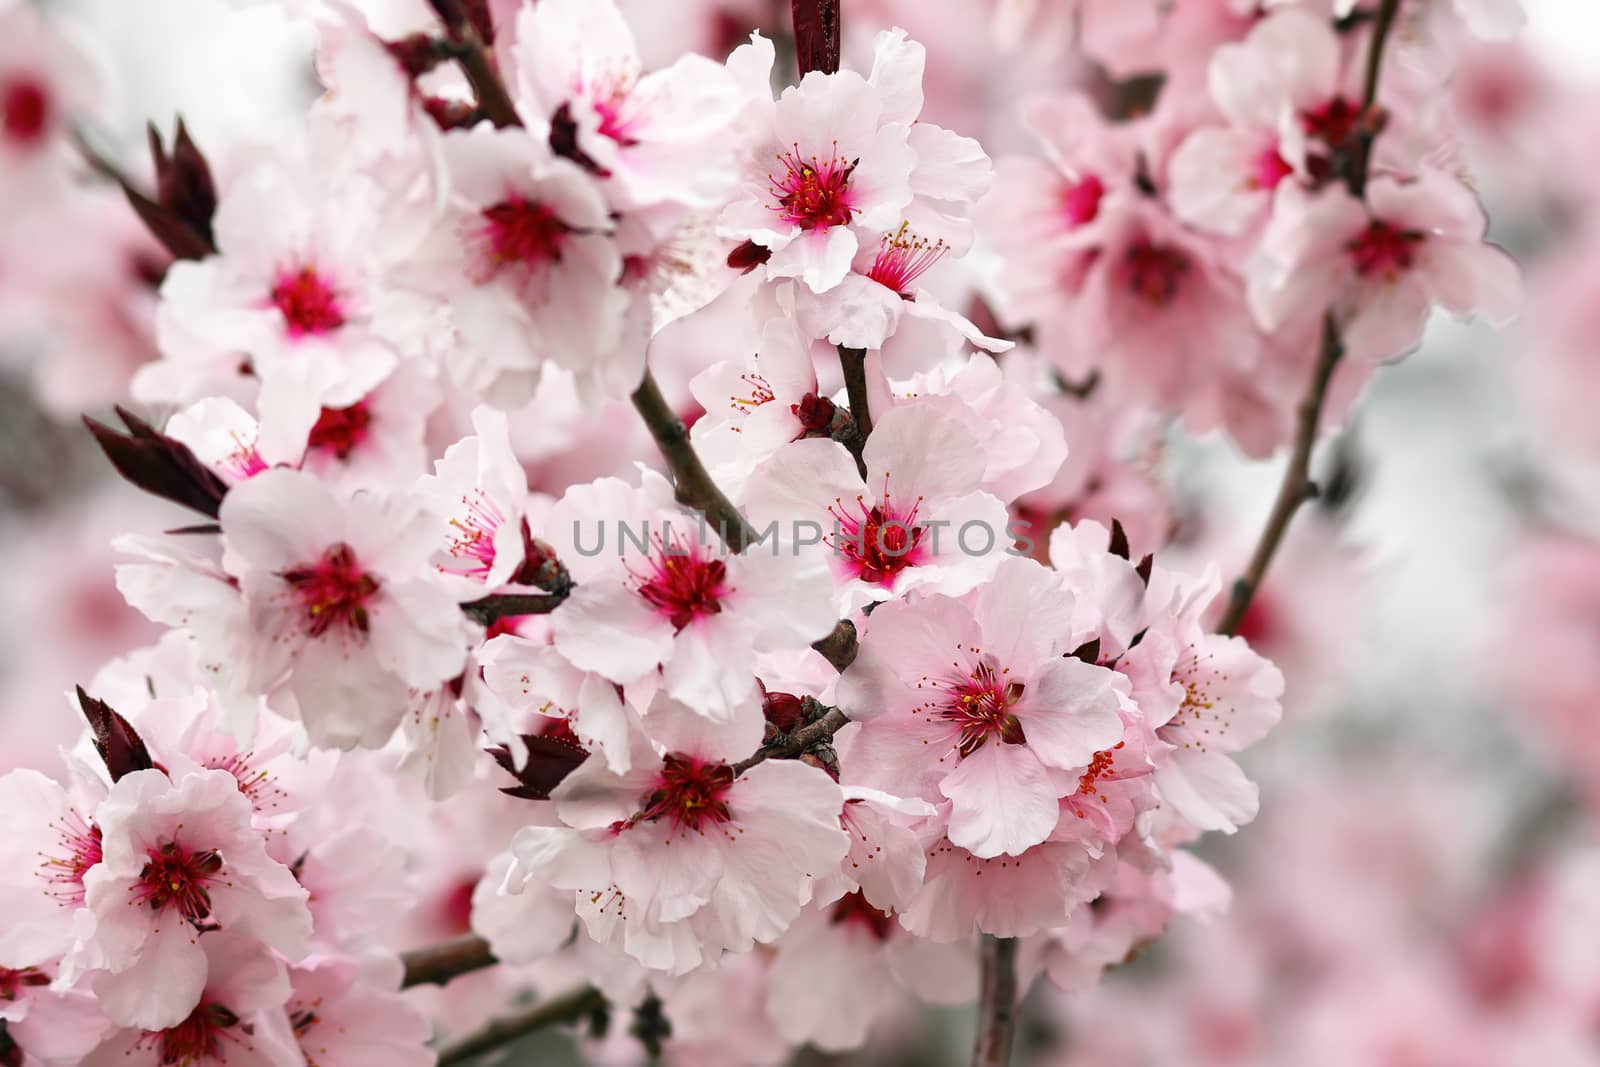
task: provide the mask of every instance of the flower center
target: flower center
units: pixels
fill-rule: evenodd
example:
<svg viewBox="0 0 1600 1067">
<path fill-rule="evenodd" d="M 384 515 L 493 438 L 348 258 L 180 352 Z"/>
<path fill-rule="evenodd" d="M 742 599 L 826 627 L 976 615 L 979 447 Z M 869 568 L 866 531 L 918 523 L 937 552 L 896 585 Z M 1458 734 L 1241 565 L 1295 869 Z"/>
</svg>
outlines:
<svg viewBox="0 0 1600 1067">
<path fill-rule="evenodd" d="M 1276 144 L 1261 150 L 1253 162 L 1248 181 L 1249 186 L 1254 189 L 1265 190 L 1272 190 L 1286 177 L 1292 173 L 1292 169 L 1279 153 Z"/>
<path fill-rule="evenodd" d="M 639 594 L 681 631 L 697 618 L 720 613 L 720 600 L 730 592 L 726 584 L 726 565 L 719 560 L 701 559 L 698 542 L 681 542 L 676 536 L 669 544 L 656 537 L 654 554 L 650 558 L 648 576 L 635 575 L 640 581 Z"/>
<path fill-rule="evenodd" d="M 869 903 L 859 889 L 840 898 L 833 907 L 829 918 L 832 924 L 858 924 L 866 929 L 879 941 L 887 940 L 895 924 L 892 915 L 876 908 Z"/>
<path fill-rule="evenodd" d="M 777 208 L 784 221 L 805 230 L 820 229 L 849 224 L 853 215 L 849 185 L 851 176 L 858 161 L 843 161 L 838 158 L 836 143 L 833 156 L 823 162 L 815 156 L 802 160 L 798 144 L 778 157 L 783 172 L 768 176 L 771 193 L 777 203 Z"/>
<path fill-rule="evenodd" d="M 224 1063 L 227 1058 L 224 1042 L 242 1040 L 230 1031 L 240 1024 L 239 1017 L 225 1006 L 203 1000 L 187 1018 L 175 1026 L 161 1031 L 147 1031 L 134 1046 L 150 1048 L 157 1053 L 157 1062 L 164 1067 L 189 1067 L 208 1062 Z"/>
<path fill-rule="evenodd" d="M 1096 175 L 1088 174 L 1082 180 L 1066 186 L 1062 195 L 1062 209 L 1069 223 L 1075 227 L 1085 225 L 1097 217 L 1100 203 L 1105 191 L 1103 183 Z"/>
<path fill-rule="evenodd" d="M 706 824 L 718 825 L 731 821 L 732 816 L 725 799 L 734 779 L 732 769 L 723 763 L 706 763 L 689 757 L 667 755 L 654 791 L 647 796 L 634 822 L 667 819 L 676 830 L 700 832 Z"/>
<path fill-rule="evenodd" d="M 1145 240 L 1135 244 L 1126 252 L 1122 266 L 1122 281 L 1133 293 L 1154 307 L 1160 308 L 1169 305 L 1177 296 L 1183 279 L 1190 269 L 1188 257 L 1177 249 Z"/>
<path fill-rule="evenodd" d="M 749 389 L 748 394 L 736 394 L 730 398 L 730 404 L 735 413 L 743 416 L 752 410 L 776 399 L 776 393 L 764 376 L 754 372 L 745 372 L 740 374 L 740 379 Z"/>
<path fill-rule="evenodd" d="M 339 460 L 344 461 L 368 436 L 373 416 L 365 401 L 359 401 L 355 404 L 341 408 L 323 408 L 309 435 L 308 447 L 331 452 Z"/>
<path fill-rule="evenodd" d="M 211 915 L 211 903 L 208 888 L 216 879 L 223 866 L 222 856 L 216 850 L 193 850 L 173 839 L 149 852 L 134 892 L 135 899 L 161 914 L 174 908 L 184 920 L 197 925 Z"/>
<path fill-rule="evenodd" d="M 828 510 L 835 520 L 835 531 L 825 540 L 863 581 L 890 586 L 900 572 L 926 558 L 927 550 L 923 542 L 927 530 L 915 521 L 923 498 L 918 497 L 908 509 L 897 506 L 891 497 L 886 478 L 880 503 L 868 506 L 862 496 L 856 497 L 854 513 L 848 512 L 840 499 Z"/>
<path fill-rule="evenodd" d="M 626 114 L 629 84 L 618 82 L 608 95 L 595 99 L 592 106 L 601 120 L 597 131 L 625 148 L 638 144 L 638 139 L 632 135 L 632 128 L 635 122 L 635 116 Z"/>
<path fill-rule="evenodd" d="M 1330 148 L 1336 148 L 1344 144 L 1352 135 L 1360 118 L 1360 109 L 1354 104 L 1340 95 L 1315 108 L 1300 112 L 1301 127 L 1305 133 L 1316 138 Z"/>
<path fill-rule="evenodd" d="M 50 100 L 42 86 L 32 80 L 17 80 L 6 85 L 0 95 L 0 121 L 7 139 L 21 146 L 32 146 L 42 138 L 51 112 Z"/>
<path fill-rule="evenodd" d="M 537 267 L 559 262 L 562 257 L 563 245 L 570 229 L 552 209 L 540 202 L 514 197 L 483 210 L 491 264 L 495 268 L 517 265 Z"/>
<path fill-rule="evenodd" d="M 271 300 L 283 317 L 288 334 L 293 338 L 325 334 L 341 327 L 345 321 L 336 291 L 312 266 L 303 266 L 297 270 L 281 272 L 271 291 Z"/>
<path fill-rule="evenodd" d="M 912 283 L 934 265 L 949 248 L 943 240 L 929 241 L 908 232 L 907 224 L 903 222 L 895 234 L 884 236 L 868 277 L 898 294 L 908 297 Z"/>
<path fill-rule="evenodd" d="M 289 585 L 304 612 L 304 621 L 311 637 L 320 637 L 333 627 L 365 634 L 368 626 L 367 601 L 381 588 L 376 579 L 361 570 L 349 545 L 341 542 L 327 549 L 319 560 L 281 573 L 280 577 Z"/>
<path fill-rule="evenodd" d="M 1417 248 L 1426 237 L 1422 232 L 1400 230 L 1380 220 L 1373 220 L 1360 235 L 1346 245 L 1346 251 L 1352 256 L 1357 274 L 1364 277 L 1376 274 L 1391 280 L 1413 267 Z"/>
<path fill-rule="evenodd" d="M 505 517 L 481 490 L 474 490 L 472 494 L 462 497 L 463 511 L 448 521 L 454 532 L 451 537 L 449 551 L 452 556 L 466 562 L 466 570 L 458 572 L 485 579 L 493 566 L 496 557 L 495 536 Z"/>
<path fill-rule="evenodd" d="M 1008 680 L 1009 669 L 997 667 L 991 656 L 982 656 L 970 672 L 940 681 L 930 679 L 925 682 L 939 691 L 939 696 L 932 698 L 926 706 L 959 729 L 957 750 L 964 759 L 993 737 L 1006 744 L 1024 744 L 1025 738 L 1021 723 L 1010 710 L 1023 695 L 1024 685 Z"/>
<path fill-rule="evenodd" d="M 0 967 L 0 1002 L 15 1001 L 25 988 L 49 985 L 50 978 L 42 972 L 34 968 L 11 969 Z"/>
</svg>

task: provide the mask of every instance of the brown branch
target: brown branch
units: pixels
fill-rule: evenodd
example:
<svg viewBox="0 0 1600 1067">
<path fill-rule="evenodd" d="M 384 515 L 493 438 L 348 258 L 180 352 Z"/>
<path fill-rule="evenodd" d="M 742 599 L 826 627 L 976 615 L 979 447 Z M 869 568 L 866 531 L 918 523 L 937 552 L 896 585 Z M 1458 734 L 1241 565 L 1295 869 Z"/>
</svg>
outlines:
<svg viewBox="0 0 1600 1067">
<path fill-rule="evenodd" d="M 526 1035 L 549 1026 L 574 1022 L 606 1005 L 605 997 L 593 986 L 583 986 L 553 998 L 510 1013 L 493 1020 L 475 1032 L 440 1048 L 437 1060 L 439 1067 L 464 1061 L 493 1050 Z"/>
<path fill-rule="evenodd" d="M 838 351 L 853 427 L 849 440 L 845 442 L 855 459 L 858 470 L 864 480 L 868 476 L 863 454 L 865 445 L 873 427 L 867 391 L 865 368 L 865 350 L 850 348 L 840 345 Z"/>
<path fill-rule="evenodd" d="M 494 965 L 498 962 L 491 952 L 487 941 L 475 935 L 466 935 L 461 937 L 404 953 L 401 957 L 404 968 L 403 988 L 426 984 L 444 985 L 456 977 Z"/>
<path fill-rule="evenodd" d="M 795 730 L 781 741 L 764 747 L 748 758 L 732 766 L 735 778 L 765 760 L 791 758 L 801 755 L 814 745 L 827 741 L 849 721 L 839 709 L 831 707 L 821 719 Z"/>
<path fill-rule="evenodd" d="M 1367 53 L 1363 87 L 1360 127 L 1347 181 L 1350 192 L 1357 197 L 1363 196 L 1369 171 L 1373 143 L 1381 126 L 1381 119 L 1375 110 L 1384 49 L 1399 10 L 1400 0 L 1383 0 L 1375 17 Z"/>
<path fill-rule="evenodd" d="M 1282 541 L 1289 524 L 1300 505 L 1317 496 L 1318 488 L 1309 475 L 1309 464 L 1329 383 L 1344 349 L 1331 310 L 1324 315 L 1321 346 L 1310 387 L 1298 407 L 1296 434 L 1289 462 L 1272 509 L 1244 574 L 1234 583 L 1227 608 L 1217 628 L 1218 633 L 1229 635 L 1236 633 L 1273 557 Z"/>
<path fill-rule="evenodd" d="M 985 933 L 980 942 L 980 959 L 981 969 L 977 1027 L 971 1067 L 1008 1067 L 1012 1057 L 1012 1047 L 1017 1015 L 1016 940 L 1011 938 L 998 938 Z"/>
<path fill-rule="evenodd" d="M 459 604 L 462 612 L 481 625 L 488 626 L 501 618 L 526 615 L 549 614 L 566 599 L 566 593 L 541 593 L 537 594 L 495 594 Z"/>
<path fill-rule="evenodd" d="M 453 29 L 453 38 L 445 45 L 458 63 L 474 92 L 481 110 L 498 129 L 523 125 L 522 124 L 488 47 L 469 23 Z"/>
<path fill-rule="evenodd" d="M 732 552 L 739 553 L 753 536 L 753 532 L 741 514 L 717 486 L 699 459 L 690 442 L 688 429 L 667 403 L 651 372 L 647 368 L 642 382 L 632 395 L 633 404 L 645 422 L 670 470 L 678 502 L 700 512 L 713 526 Z"/>
</svg>

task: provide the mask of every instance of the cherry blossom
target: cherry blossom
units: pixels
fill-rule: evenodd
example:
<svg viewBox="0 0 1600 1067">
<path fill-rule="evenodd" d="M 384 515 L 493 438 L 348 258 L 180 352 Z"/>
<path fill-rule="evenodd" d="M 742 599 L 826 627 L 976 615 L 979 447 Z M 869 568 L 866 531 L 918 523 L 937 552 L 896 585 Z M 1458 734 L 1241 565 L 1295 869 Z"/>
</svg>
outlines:
<svg viewBox="0 0 1600 1067">
<path fill-rule="evenodd" d="M 727 722 L 749 703 L 755 689 L 755 653 L 802 648 L 826 634 L 835 621 L 825 568 L 816 557 L 790 558 L 774 547 L 725 556 L 713 530 L 700 518 L 674 505 L 670 487 L 657 475 L 646 473 L 637 489 L 616 478 L 572 488 L 549 512 L 546 539 L 568 567 L 577 587 L 550 616 L 555 647 L 576 666 L 628 684 L 658 671 L 666 693 L 710 718 Z"/>
<path fill-rule="evenodd" d="M 929 800 L 948 798 L 952 803 L 947 834 L 952 842 L 981 858 L 1018 854 L 1050 837 L 1059 817 L 1059 799 L 1071 789 L 1063 786 L 1121 738 L 1111 672 L 1068 655 L 1082 634 L 1071 631 L 1071 595 L 1050 584 L 1038 563 L 1009 559 L 968 605 L 938 595 L 888 604 L 875 611 L 861 655 L 842 680 L 841 702 L 864 726 L 852 749 L 853 764 L 863 769 L 864 783 L 887 789 L 895 778 Z"/>
<path fill-rule="evenodd" d="M 1411 181 L 1382 176 L 1370 182 L 1365 205 L 1337 186 L 1313 193 L 1285 187 L 1249 267 L 1249 306 L 1265 328 L 1309 331 L 1306 306 L 1295 301 L 1330 294 L 1345 342 L 1353 354 L 1368 359 L 1384 359 L 1404 354 L 1417 345 L 1430 305 L 1437 304 L 1460 317 L 1479 315 L 1494 324 L 1504 324 L 1519 310 L 1521 287 L 1516 264 L 1503 251 L 1484 242 L 1485 216 L 1473 193 L 1454 178 L 1435 170 L 1425 170 Z"/>
<path fill-rule="evenodd" d="M 782 447 L 753 474 L 741 501 L 758 528 L 774 523 L 779 544 L 803 550 L 805 541 L 825 553 L 843 602 L 853 607 L 894 596 L 918 587 L 958 594 L 973 588 L 991 571 L 1007 546 L 1005 509 L 998 499 L 981 489 L 985 473 L 982 447 L 968 424 L 973 421 L 964 405 L 950 396 L 901 405 L 884 414 L 863 451 L 864 478 L 845 447 L 828 439 L 805 439 Z"/>
<path fill-rule="evenodd" d="M 413 499 L 357 494 L 343 500 L 308 474 L 288 470 L 264 472 L 229 492 L 220 518 L 227 547 L 224 563 L 237 582 L 253 635 L 236 653 L 244 665 L 241 684 L 273 697 L 285 711 L 293 711 L 315 742 L 329 746 L 380 745 L 390 736 L 404 709 L 408 688 L 428 689 L 458 674 L 465 660 L 465 623 L 445 582 L 428 564 L 436 546 L 430 515 Z"/>
<path fill-rule="evenodd" d="M 116 783 L 94 814 L 101 833 L 101 860 L 83 876 L 84 903 L 95 919 L 93 941 L 75 947 L 66 964 L 74 974 L 84 973 L 104 1012 L 115 1022 L 152 1031 L 179 1027 L 200 1007 L 208 983 L 209 959 L 205 941 L 216 931 L 252 938 L 293 958 L 305 952 L 311 925 L 304 892 L 288 868 L 271 860 L 251 822 L 251 808 L 233 775 L 223 770 L 195 771 L 173 781 L 161 770 L 133 771 Z"/>
</svg>

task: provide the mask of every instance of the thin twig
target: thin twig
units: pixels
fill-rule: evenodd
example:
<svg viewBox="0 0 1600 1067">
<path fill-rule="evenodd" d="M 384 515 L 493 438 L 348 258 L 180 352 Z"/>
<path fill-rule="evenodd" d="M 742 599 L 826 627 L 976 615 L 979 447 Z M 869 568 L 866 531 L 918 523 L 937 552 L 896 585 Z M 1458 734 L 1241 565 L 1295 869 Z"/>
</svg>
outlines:
<svg viewBox="0 0 1600 1067">
<path fill-rule="evenodd" d="M 1299 505 L 1317 496 L 1318 490 L 1309 473 L 1309 464 L 1329 383 L 1344 349 L 1332 313 L 1324 314 L 1321 346 L 1311 385 L 1297 409 L 1297 428 L 1291 456 L 1272 509 L 1244 574 L 1234 583 L 1227 608 L 1217 628 L 1218 633 L 1229 635 L 1236 633 Z"/>
<path fill-rule="evenodd" d="M 448 42 L 448 46 L 474 91 L 483 114 L 498 128 L 514 127 L 522 124 L 488 47 L 470 26 L 461 27 L 456 38 Z"/>
<path fill-rule="evenodd" d="M 1382 121 L 1375 109 L 1385 46 L 1399 10 L 1400 0 L 1383 0 L 1374 20 L 1367 54 L 1363 88 L 1360 129 L 1347 181 L 1350 192 L 1358 198 L 1363 196 L 1369 172 L 1373 144 Z"/>
<path fill-rule="evenodd" d="M 1329 383 L 1345 348 L 1332 309 L 1324 314 L 1319 353 L 1308 390 L 1298 407 L 1296 433 L 1289 461 L 1276 500 L 1244 574 L 1233 585 L 1228 606 L 1217 628 L 1219 633 L 1230 635 L 1236 633 L 1297 509 L 1318 493 L 1309 473 L 1310 454 L 1314 446 Z M 1400 0 L 1383 0 L 1374 21 L 1366 62 L 1361 110 L 1368 128 L 1361 133 L 1348 177 L 1348 187 L 1354 196 L 1363 196 L 1370 165 L 1371 151 L 1378 127 L 1368 121 L 1376 103 L 1384 49 L 1400 7 Z"/>
<path fill-rule="evenodd" d="M 461 937 L 404 953 L 401 957 L 404 968 L 402 987 L 407 988 L 418 985 L 433 984 L 443 985 L 458 976 L 497 964 L 487 941 L 475 935 L 466 935 Z"/>
<path fill-rule="evenodd" d="M 567 598 L 565 593 L 541 593 L 537 594 L 495 594 L 459 604 L 462 612 L 478 623 L 487 626 L 502 618 L 515 616 L 549 614 Z"/>
<path fill-rule="evenodd" d="M 439 1067 L 464 1061 L 493 1050 L 526 1035 L 549 1026 L 573 1022 L 605 1006 L 605 997 L 593 986 L 584 986 L 547 1000 L 497 1018 L 478 1030 L 440 1049 L 437 1060 Z"/>
<path fill-rule="evenodd" d="M 814 745 L 828 740 L 849 721 L 838 708 L 830 708 L 826 714 L 815 722 L 795 730 L 781 742 L 764 747 L 748 758 L 732 766 L 735 778 L 766 759 L 780 759 L 797 757 Z"/>
<path fill-rule="evenodd" d="M 641 383 L 632 395 L 633 404 L 645 422 L 670 470 L 679 502 L 700 512 L 713 526 L 732 552 L 739 553 L 753 536 L 753 532 L 741 514 L 717 486 L 699 459 L 690 442 L 688 429 L 665 400 L 651 372 L 647 370 Z"/>
<path fill-rule="evenodd" d="M 977 1027 L 972 1062 L 973 1067 L 1008 1067 L 1011 1061 L 1013 1040 L 1017 1014 L 1016 942 L 1013 938 L 998 938 L 985 933 L 980 941 L 980 960 L 981 968 Z"/>
<path fill-rule="evenodd" d="M 867 383 L 865 369 L 865 350 L 838 346 L 838 352 L 854 429 L 847 446 L 855 458 L 858 470 L 864 480 L 868 474 L 863 455 L 864 447 L 873 427 L 867 392 Z"/>
</svg>

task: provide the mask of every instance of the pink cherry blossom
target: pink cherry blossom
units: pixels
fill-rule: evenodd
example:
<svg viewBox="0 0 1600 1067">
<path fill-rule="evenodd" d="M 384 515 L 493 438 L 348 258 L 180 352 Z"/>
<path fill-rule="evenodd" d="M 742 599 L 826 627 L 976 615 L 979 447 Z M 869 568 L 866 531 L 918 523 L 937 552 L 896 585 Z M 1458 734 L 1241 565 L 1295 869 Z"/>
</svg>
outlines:
<svg viewBox="0 0 1600 1067">
<path fill-rule="evenodd" d="M 1514 261 L 1500 249 L 1484 242 L 1485 216 L 1473 193 L 1457 180 L 1436 170 L 1425 170 L 1411 181 L 1382 176 L 1370 182 L 1365 205 L 1336 185 L 1315 193 L 1285 186 L 1249 267 L 1249 303 L 1262 327 L 1308 335 L 1330 296 L 1346 347 L 1360 359 L 1379 360 L 1403 355 L 1418 344 L 1430 305 L 1437 304 L 1459 317 L 1478 315 L 1498 326 L 1514 317 L 1520 304 L 1520 276 Z"/>
<path fill-rule="evenodd" d="M 206 941 L 218 932 L 249 937 L 292 958 L 304 953 L 311 927 L 305 893 L 288 868 L 270 859 L 251 820 L 251 809 L 232 774 L 221 770 L 194 771 L 172 781 L 160 770 L 131 772 L 118 782 L 94 812 L 101 834 L 102 860 L 84 875 L 85 905 L 96 919 L 93 941 L 76 947 L 67 962 L 74 975 L 83 974 L 109 1018 L 124 1025 L 155 1031 L 179 1026 L 199 1007 L 208 984 Z"/>
<path fill-rule="evenodd" d="M 861 655 L 841 681 L 841 703 L 864 725 L 851 753 L 864 783 L 887 789 L 895 782 L 928 800 L 950 799 L 948 837 L 980 858 L 1018 854 L 1046 840 L 1057 826 L 1060 800 L 1100 750 L 1110 748 L 1121 737 L 1112 672 L 1062 654 L 1076 648 L 1069 593 L 1049 582 L 1045 570 L 1031 560 L 1009 559 L 967 605 L 939 595 L 885 605 L 874 612 Z"/>
<path fill-rule="evenodd" d="M 806 439 L 782 447 L 752 475 L 741 502 L 758 529 L 774 523 L 779 544 L 803 548 L 802 541 L 822 547 L 847 607 L 885 599 L 917 587 L 956 594 L 965 593 L 992 571 L 1007 544 L 1005 511 L 999 500 L 981 489 L 986 469 L 982 447 L 969 425 L 977 422 L 963 404 L 951 397 L 937 397 L 898 406 L 883 414 L 864 450 L 865 481 L 845 447 L 831 440 Z"/>
<path fill-rule="evenodd" d="M 715 534 L 703 521 L 674 504 L 670 487 L 658 475 L 646 473 L 638 489 L 614 478 L 572 488 L 550 511 L 546 538 L 570 570 L 577 587 L 550 616 L 556 649 L 576 666 L 621 683 L 634 682 L 659 670 L 666 693 L 714 720 L 729 721 L 754 693 L 756 653 L 802 648 L 826 634 L 835 621 L 826 573 L 820 560 L 810 556 L 792 557 L 773 546 L 725 556 Z"/>
<path fill-rule="evenodd" d="M 644 74 L 633 33 L 612 1 L 559 0 L 521 10 L 515 26 L 520 110 L 533 136 L 571 143 L 569 154 L 601 179 L 609 200 L 621 210 L 667 203 L 705 209 L 720 207 L 731 185 L 732 142 L 728 129 L 744 103 L 734 79 L 719 65 L 700 55 L 684 55 L 668 68 Z"/>
<path fill-rule="evenodd" d="M 431 517 L 413 499 L 357 494 L 342 500 L 324 484 L 300 471 L 267 471 L 234 488 L 223 503 L 221 522 L 227 547 L 224 563 L 237 582 L 253 635 L 237 653 L 244 666 L 242 684 L 269 696 L 303 723 L 314 742 L 330 746 L 379 745 L 388 739 L 404 710 L 408 688 L 428 689 L 458 674 L 465 660 L 465 622 L 447 585 L 428 563 L 436 545 Z"/>
</svg>

